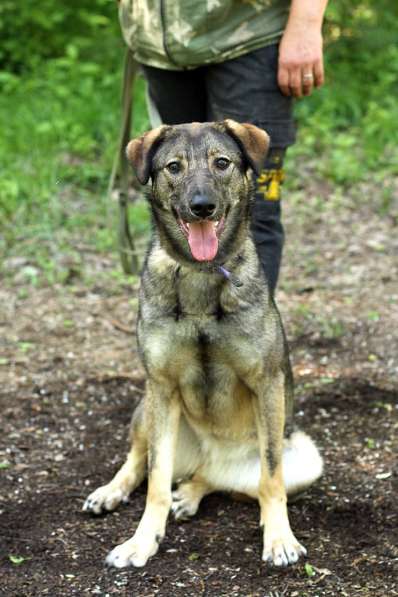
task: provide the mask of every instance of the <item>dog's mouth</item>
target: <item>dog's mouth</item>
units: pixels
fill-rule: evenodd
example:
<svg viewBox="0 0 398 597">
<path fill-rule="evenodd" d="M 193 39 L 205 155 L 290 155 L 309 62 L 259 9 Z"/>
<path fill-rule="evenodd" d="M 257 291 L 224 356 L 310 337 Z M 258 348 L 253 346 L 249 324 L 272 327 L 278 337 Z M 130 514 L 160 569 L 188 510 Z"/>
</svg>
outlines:
<svg viewBox="0 0 398 597">
<path fill-rule="evenodd" d="M 212 261 L 217 256 L 220 235 L 225 225 L 225 218 L 223 217 L 218 221 L 203 220 L 192 222 L 187 222 L 178 217 L 178 222 L 182 232 L 187 239 L 193 258 L 198 261 Z"/>
</svg>

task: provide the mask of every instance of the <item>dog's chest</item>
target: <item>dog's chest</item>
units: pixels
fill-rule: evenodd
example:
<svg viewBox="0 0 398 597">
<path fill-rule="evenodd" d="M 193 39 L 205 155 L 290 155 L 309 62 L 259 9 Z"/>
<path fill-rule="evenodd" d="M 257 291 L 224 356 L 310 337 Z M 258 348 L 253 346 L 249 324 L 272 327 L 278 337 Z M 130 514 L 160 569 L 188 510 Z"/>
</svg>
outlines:
<svg viewBox="0 0 398 597">
<path fill-rule="evenodd" d="M 196 320 L 201 317 L 207 315 L 220 315 L 221 305 L 223 298 L 221 279 L 219 274 L 209 275 L 199 273 L 194 275 L 184 275 L 184 273 L 180 273 L 176 281 L 176 297 L 177 319 L 183 319 L 192 318 Z"/>
<path fill-rule="evenodd" d="M 199 273 L 186 275 L 182 270 L 170 283 L 169 291 L 156 294 L 157 303 L 152 299 L 142 305 L 139 329 L 139 341 L 146 368 L 153 379 L 166 380 L 171 388 L 178 388 L 187 415 L 198 421 L 207 420 L 212 426 L 223 427 L 228 420 L 229 427 L 233 419 L 239 420 L 239 414 L 245 410 L 244 405 L 250 402 L 249 380 L 250 374 L 262 360 L 260 343 L 254 342 L 252 326 L 248 325 L 252 317 L 247 294 L 244 288 L 235 288 L 219 274 L 209 275 Z"/>
<path fill-rule="evenodd" d="M 245 409 L 245 405 L 250 401 L 250 391 L 243 381 L 242 359 L 237 358 L 237 350 L 233 349 L 232 338 L 223 334 L 223 323 L 210 321 L 206 323 L 203 318 L 196 327 L 192 321 L 186 325 L 191 327 L 192 338 L 189 343 L 181 345 L 181 365 L 175 372 L 180 394 L 186 414 L 190 418 L 196 421 L 207 421 L 213 429 L 231 427 L 231 421 L 236 420 Z M 184 322 L 180 330 L 183 334 Z"/>
</svg>

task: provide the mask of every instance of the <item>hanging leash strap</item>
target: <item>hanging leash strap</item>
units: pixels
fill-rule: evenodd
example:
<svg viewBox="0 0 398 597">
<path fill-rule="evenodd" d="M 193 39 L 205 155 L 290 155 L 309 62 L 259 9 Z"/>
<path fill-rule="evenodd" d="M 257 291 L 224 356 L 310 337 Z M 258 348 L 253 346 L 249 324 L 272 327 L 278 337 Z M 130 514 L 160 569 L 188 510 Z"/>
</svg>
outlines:
<svg viewBox="0 0 398 597">
<path fill-rule="evenodd" d="M 122 266 L 124 273 L 129 275 L 138 273 L 138 261 L 133 238 L 130 231 L 128 215 L 129 166 L 125 152 L 126 147 L 130 138 L 132 123 L 133 97 L 133 85 L 137 69 L 137 65 L 130 50 L 127 49 L 125 55 L 123 80 L 122 95 L 122 121 L 117 149 L 111 173 L 108 190 L 108 196 L 111 197 L 112 193 L 116 187 L 116 181 L 118 181 L 118 200 L 119 204 L 118 239 L 119 253 Z"/>
</svg>

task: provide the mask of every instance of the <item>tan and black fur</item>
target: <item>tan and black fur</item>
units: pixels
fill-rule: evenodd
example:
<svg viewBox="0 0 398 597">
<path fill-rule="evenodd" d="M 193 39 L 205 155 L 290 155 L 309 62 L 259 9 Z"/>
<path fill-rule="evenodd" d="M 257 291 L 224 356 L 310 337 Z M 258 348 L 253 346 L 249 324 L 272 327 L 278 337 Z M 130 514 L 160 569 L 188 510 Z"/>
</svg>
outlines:
<svg viewBox="0 0 398 597">
<path fill-rule="evenodd" d="M 301 431 L 283 440 L 286 418 L 292 408 L 292 379 L 286 343 L 280 317 L 267 286 L 250 233 L 250 208 L 252 197 L 252 172 L 260 169 L 268 149 L 268 135 L 253 125 L 224 122 L 160 127 L 129 143 L 128 155 L 141 183 L 152 181 L 151 203 L 154 225 L 153 238 L 142 274 L 138 328 L 139 351 L 147 374 L 146 395 L 134 413 L 131 430 L 132 447 L 125 463 L 111 482 L 93 492 L 86 501 L 83 509 L 97 514 L 104 510 L 112 510 L 148 476 L 148 491 L 145 511 L 133 537 L 112 550 L 106 561 L 115 567 L 142 566 L 155 554 L 165 533 L 166 521 L 171 508 L 178 520 L 194 515 L 203 496 L 214 491 L 240 492 L 258 499 L 261 511 L 260 522 L 263 527 L 263 560 L 280 566 L 295 562 L 305 551 L 290 530 L 285 496 L 307 488 L 322 473 L 322 460 L 312 440 Z M 212 261 L 199 261 L 192 256 L 184 230 L 199 219 L 192 206 L 198 199 L 210 205 L 206 218 L 217 224 L 218 252 Z M 172 493 L 173 481 L 179 481 L 178 489 Z"/>
</svg>

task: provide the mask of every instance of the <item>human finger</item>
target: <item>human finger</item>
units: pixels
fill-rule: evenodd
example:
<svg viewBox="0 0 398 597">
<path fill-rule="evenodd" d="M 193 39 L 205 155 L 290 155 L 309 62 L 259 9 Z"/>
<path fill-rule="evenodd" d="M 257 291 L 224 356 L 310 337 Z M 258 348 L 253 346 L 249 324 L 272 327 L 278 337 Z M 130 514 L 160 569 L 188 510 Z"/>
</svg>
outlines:
<svg viewBox="0 0 398 597">
<path fill-rule="evenodd" d="M 320 87 L 324 82 L 324 73 L 323 60 L 321 59 L 317 61 L 313 64 L 314 82 L 315 87 Z"/>
<path fill-rule="evenodd" d="M 302 68 L 301 81 L 302 79 L 302 88 L 303 94 L 304 96 L 308 96 L 312 93 L 314 85 L 314 77 L 311 65 L 306 65 L 306 66 Z"/>
<path fill-rule="evenodd" d="M 301 69 L 297 67 L 294 67 L 289 70 L 289 85 L 291 93 L 294 97 L 298 98 L 302 96 L 302 86 L 301 73 Z"/>
</svg>

